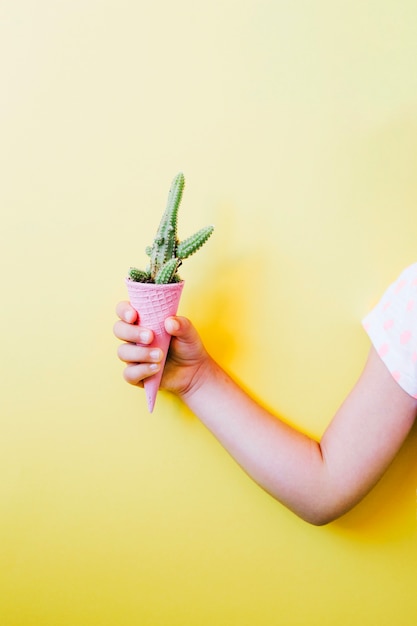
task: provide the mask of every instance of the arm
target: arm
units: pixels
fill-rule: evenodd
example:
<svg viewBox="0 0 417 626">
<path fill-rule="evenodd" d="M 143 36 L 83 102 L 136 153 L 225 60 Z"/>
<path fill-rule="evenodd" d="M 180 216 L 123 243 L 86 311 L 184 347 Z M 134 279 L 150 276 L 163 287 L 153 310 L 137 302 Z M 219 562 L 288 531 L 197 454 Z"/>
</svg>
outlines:
<svg viewBox="0 0 417 626">
<path fill-rule="evenodd" d="M 242 467 L 260 486 L 306 521 L 320 526 L 340 516 L 359 502 L 380 478 L 394 457 L 408 433 L 414 421 L 417 409 L 417 401 L 403 391 L 393 379 L 373 348 L 359 380 L 334 417 L 319 443 L 288 425 L 261 407 L 232 380 L 206 352 L 196 331 L 187 318 L 168 318 L 166 326 L 173 339 L 162 382 L 163 387 L 177 394 L 207 427 Z M 144 377 L 154 372 L 148 369 L 150 358 L 146 347 L 139 347 L 130 343 L 138 341 L 140 327 L 131 325 L 133 314 L 128 304 L 121 304 L 118 310 L 122 321 L 115 325 L 115 335 L 129 343 L 119 347 L 119 357 L 129 364 L 125 371 L 125 377 L 131 384 L 140 384 Z"/>
<path fill-rule="evenodd" d="M 277 499 L 305 520 L 315 524 L 324 524 L 340 516 L 361 500 L 380 478 L 394 457 L 412 426 L 416 412 L 416 401 L 409 396 L 396 384 L 375 352 L 372 348 L 367 364 L 356 385 L 332 420 L 319 443 L 297 431 L 263 409 L 252 400 L 215 364 L 211 364 L 204 376 L 204 383 L 194 389 L 183 399 L 255 481 Z"/>
</svg>

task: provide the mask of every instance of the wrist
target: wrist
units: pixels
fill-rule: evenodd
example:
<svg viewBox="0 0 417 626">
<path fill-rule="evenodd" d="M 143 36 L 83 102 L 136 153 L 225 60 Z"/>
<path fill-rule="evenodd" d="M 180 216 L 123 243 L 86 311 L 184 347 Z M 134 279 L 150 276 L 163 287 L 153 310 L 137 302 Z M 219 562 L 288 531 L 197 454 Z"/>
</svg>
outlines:
<svg viewBox="0 0 417 626">
<path fill-rule="evenodd" d="M 187 406 L 191 406 L 193 402 L 204 389 L 210 385 L 210 381 L 215 377 L 215 371 L 219 368 L 217 364 L 207 352 L 205 356 L 197 366 L 189 384 L 179 395 L 182 400 Z"/>
</svg>

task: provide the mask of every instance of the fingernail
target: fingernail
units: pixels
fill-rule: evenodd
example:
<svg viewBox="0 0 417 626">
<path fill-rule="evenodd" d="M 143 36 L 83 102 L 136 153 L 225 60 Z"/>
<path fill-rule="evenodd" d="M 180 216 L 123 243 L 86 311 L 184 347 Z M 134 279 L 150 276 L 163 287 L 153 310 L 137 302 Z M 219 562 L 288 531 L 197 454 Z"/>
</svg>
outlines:
<svg viewBox="0 0 417 626">
<path fill-rule="evenodd" d="M 139 336 L 140 341 L 144 343 L 148 343 L 150 340 L 151 336 L 149 331 L 140 331 Z"/>
<path fill-rule="evenodd" d="M 170 318 L 168 321 L 168 324 L 171 331 L 172 332 L 178 331 L 180 327 L 180 325 L 178 321 L 174 319 Z"/>
<path fill-rule="evenodd" d="M 160 349 L 155 349 L 150 351 L 150 357 L 152 360 L 159 361 L 160 361 L 162 357 L 162 354 Z"/>
<path fill-rule="evenodd" d="M 149 365 L 149 369 L 154 372 L 158 371 L 160 369 L 160 365 L 157 363 L 153 363 Z"/>
</svg>

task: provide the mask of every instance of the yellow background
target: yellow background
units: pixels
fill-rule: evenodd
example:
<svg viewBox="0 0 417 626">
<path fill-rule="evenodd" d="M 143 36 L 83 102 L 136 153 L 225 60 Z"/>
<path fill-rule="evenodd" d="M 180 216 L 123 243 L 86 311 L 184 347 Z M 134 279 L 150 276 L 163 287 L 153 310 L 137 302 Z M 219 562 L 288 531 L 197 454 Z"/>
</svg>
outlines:
<svg viewBox="0 0 417 626">
<path fill-rule="evenodd" d="M 360 372 L 369 344 L 359 322 L 402 268 L 416 260 L 417 152 L 417 9 L 414 1 L 271 0 L 155 1 L 116 0 L 19 0 L 0 3 L 0 154 L 1 270 L 0 619 L 2 626 L 131 626 L 416 625 L 417 616 L 417 433 L 415 428 L 387 475 L 357 509 L 331 525 L 317 529 L 299 520 L 253 484 L 192 415 L 175 399 L 159 393 L 154 415 L 148 415 L 143 393 L 123 382 L 112 330 L 115 302 L 125 298 L 124 277 L 129 265 L 143 265 L 172 177 L 182 169 L 188 181 L 180 216 L 180 237 L 213 221 L 216 235 L 184 268 L 185 288 L 180 311 L 194 320 L 212 353 L 264 403 L 305 431 L 319 437 Z"/>
</svg>

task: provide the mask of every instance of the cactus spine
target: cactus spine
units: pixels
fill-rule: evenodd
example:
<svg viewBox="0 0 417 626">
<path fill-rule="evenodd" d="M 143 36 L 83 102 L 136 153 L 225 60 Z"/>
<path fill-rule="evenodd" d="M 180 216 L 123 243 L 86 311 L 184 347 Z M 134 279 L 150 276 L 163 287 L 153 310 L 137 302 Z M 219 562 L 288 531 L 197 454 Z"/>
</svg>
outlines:
<svg viewBox="0 0 417 626">
<path fill-rule="evenodd" d="M 130 268 L 129 277 L 132 281 L 162 284 L 167 284 L 181 280 L 177 272 L 183 260 L 195 253 L 208 239 L 214 230 L 213 226 L 204 227 L 191 236 L 181 242 L 178 240 L 177 229 L 178 210 L 181 202 L 185 181 L 183 173 L 179 173 L 172 182 L 169 193 L 166 208 L 161 220 L 152 245 L 146 248 L 146 253 L 150 259 L 150 264 L 146 271 Z"/>
</svg>

